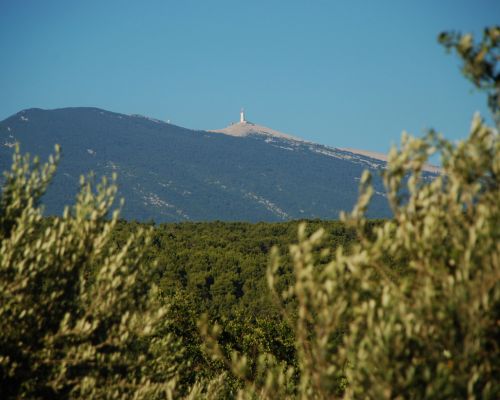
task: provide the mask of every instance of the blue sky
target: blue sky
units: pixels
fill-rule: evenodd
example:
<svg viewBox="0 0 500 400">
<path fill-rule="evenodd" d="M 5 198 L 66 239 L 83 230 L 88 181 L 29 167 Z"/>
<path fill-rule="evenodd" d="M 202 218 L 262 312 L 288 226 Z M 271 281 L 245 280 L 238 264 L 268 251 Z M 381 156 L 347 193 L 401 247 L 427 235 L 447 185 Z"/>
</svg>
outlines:
<svg viewBox="0 0 500 400">
<path fill-rule="evenodd" d="M 460 75 L 457 57 L 447 54 L 435 39 L 440 31 L 452 29 L 480 34 L 483 27 L 500 22 L 500 2 L 493 0 L 398 1 L 268 0 L 264 1 L 206 0 L 159 1 L 91 0 L 80 1 L 0 0 L 0 119 L 29 107 L 54 108 L 73 106 L 93 106 L 124 113 L 140 113 L 194 129 L 216 129 L 237 120 L 240 107 L 245 107 L 249 120 L 323 144 L 386 152 L 391 143 L 397 143 L 403 129 L 419 135 L 427 128 L 434 127 L 452 139 L 465 138 L 474 110 L 487 114 L 485 95 L 472 90 L 472 86 Z"/>
</svg>

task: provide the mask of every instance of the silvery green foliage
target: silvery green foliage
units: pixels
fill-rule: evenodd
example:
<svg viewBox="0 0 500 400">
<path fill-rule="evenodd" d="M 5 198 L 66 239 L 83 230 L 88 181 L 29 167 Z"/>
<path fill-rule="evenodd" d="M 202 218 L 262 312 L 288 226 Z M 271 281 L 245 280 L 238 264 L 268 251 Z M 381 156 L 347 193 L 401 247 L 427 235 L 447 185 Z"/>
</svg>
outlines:
<svg viewBox="0 0 500 400">
<path fill-rule="evenodd" d="M 234 353 L 232 360 L 225 360 L 235 375 L 241 378 L 243 386 L 238 396 L 242 399 L 259 398 L 273 399 L 280 398 L 323 399 L 331 398 L 406 399 L 480 398 L 497 399 L 500 394 L 500 351 L 498 341 L 500 334 L 500 144 L 497 134 L 476 116 L 473 120 L 469 138 L 455 145 L 433 134 L 422 140 L 403 134 L 402 148 L 391 150 L 384 180 L 394 216 L 369 232 L 365 215 L 373 190 L 368 172 L 363 176 L 359 201 L 351 214 L 343 217 L 346 222 L 357 228 L 359 243 L 350 249 L 338 248 L 334 254 L 321 247 L 323 230 L 307 236 L 304 225 L 300 227 L 298 244 L 290 246 L 296 282 L 281 294 L 275 290 L 281 264 L 277 250 L 273 251 L 268 276 L 269 287 L 283 306 L 283 314 L 294 327 L 299 371 L 279 365 L 269 355 L 260 356 L 258 378 L 250 378 L 246 357 Z M 422 178 L 422 170 L 429 155 L 437 151 L 442 154 L 442 174 L 433 180 Z M 206 348 L 215 358 L 224 359 L 216 341 L 217 327 L 211 330 L 202 322 L 202 333 L 206 336 Z M 291 298 L 297 303 L 297 311 L 291 314 L 287 305 Z"/>
<path fill-rule="evenodd" d="M 497 67 L 500 60 L 500 25 L 485 28 L 480 42 L 475 42 L 472 34 L 462 34 L 455 32 L 444 32 L 439 35 L 438 40 L 448 51 L 452 50 L 456 51 L 462 62 L 462 72 L 476 87 L 488 93 L 488 104 L 495 120 L 498 128 L 500 128 L 500 69 Z"/>
<path fill-rule="evenodd" d="M 355 256 L 335 259 L 337 267 L 345 266 L 348 277 L 358 280 L 359 297 L 347 295 L 352 311 L 348 332 L 345 336 L 342 350 L 353 367 L 345 370 L 349 384 L 345 397 L 402 398 L 498 398 L 500 391 L 500 350 L 498 346 L 500 310 L 500 144 L 497 134 L 483 123 L 479 116 L 474 116 L 469 138 L 455 146 L 432 135 L 427 139 L 415 139 L 404 135 L 401 151 L 392 150 L 384 178 L 395 217 L 376 230 L 373 238 L 364 234 L 363 203 L 354 211 L 353 222 L 358 228 L 361 244 L 354 250 Z M 423 181 L 421 171 L 427 155 L 437 150 L 442 154 L 443 170 L 441 176 L 429 182 Z M 402 277 L 394 276 L 388 260 L 395 265 L 407 264 L 408 270 Z M 403 176 L 411 174 L 406 186 L 407 198 L 402 201 Z M 362 190 L 361 198 L 369 197 L 370 187 Z"/>
<path fill-rule="evenodd" d="M 0 200 L 0 391 L 2 398 L 73 398 L 78 399 L 165 398 L 174 396 L 176 377 L 181 364 L 182 351 L 170 335 L 156 336 L 155 332 L 169 323 L 165 318 L 166 308 L 156 304 L 155 287 L 146 287 L 147 273 L 142 267 L 143 250 L 150 240 L 148 232 L 140 232 L 131 236 L 125 245 L 117 250 L 110 241 L 111 233 L 117 221 L 118 212 L 109 213 L 117 189 L 104 180 L 93 190 L 90 180 L 82 178 L 81 189 L 74 206 L 65 210 L 63 217 L 43 219 L 38 203 L 56 169 L 59 151 L 45 165 L 20 154 L 17 148 L 11 170 L 6 173 Z"/>
</svg>

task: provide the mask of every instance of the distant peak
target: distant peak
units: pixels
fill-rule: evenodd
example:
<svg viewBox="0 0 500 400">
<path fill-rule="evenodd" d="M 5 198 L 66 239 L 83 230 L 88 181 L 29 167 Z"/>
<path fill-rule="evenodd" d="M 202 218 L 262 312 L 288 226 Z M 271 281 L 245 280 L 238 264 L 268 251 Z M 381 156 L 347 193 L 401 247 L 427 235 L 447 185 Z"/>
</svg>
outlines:
<svg viewBox="0 0 500 400">
<path fill-rule="evenodd" d="M 213 130 L 209 130 L 209 132 L 221 133 L 232 136 L 241 137 L 245 137 L 251 135 L 258 135 L 274 137 L 298 141 L 305 141 L 298 137 L 275 130 L 262 125 L 251 122 L 246 119 L 244 107 L 240 109 L 240 117 L 239 122 L 235 122 L 224 128 L 220 129 Z"/>
</svg>

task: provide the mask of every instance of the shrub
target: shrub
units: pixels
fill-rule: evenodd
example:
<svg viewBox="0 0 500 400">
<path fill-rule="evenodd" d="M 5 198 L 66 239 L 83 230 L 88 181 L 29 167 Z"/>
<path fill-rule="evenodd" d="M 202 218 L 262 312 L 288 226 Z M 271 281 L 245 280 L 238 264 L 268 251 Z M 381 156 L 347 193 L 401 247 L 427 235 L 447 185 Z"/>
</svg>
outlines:
<svg viewBox="0 0 500 400">
<path fill-rule="evenodd" d="M 131 235 L 125 245 L 118 249 L 110 245 L 111 233 L 117 221 L 118 211 L 109 215 L 116 188 L 103 180 L 94 192 L 90 180 L 82 178 L 80 191 L 75 206 L 66 209 L 62 217 L 43 219 L 38 204 L 55 170 L 59 151 L 44 166 L 36 159 L 31 162 L 29 156 L 21 156 L 17 147 L 11 170 L 6 173 L 0 199 L 0 390 L 3 398 L 150 398 L 172 396 L 175 392 L 175 382 L 181 367 L 182 350 L 171 335 L 155 335 L 170 322 L 164 317 L 167 309 L 158 305 L 154 285 L 146 285 L 148 273 L 142 266 L 143 249 L 150 241 L 149 233 L 144 231 Z"/>
<path fill-rule="evenodd" d="M 296 283 L 280 293 L 276 288 L 282 264 L 277 249 L 273 250 L 267 276 L 269 286 L 294 332 L 297 361 L 297 369 L 280 364 L 270 354 L 260 354 L 257 370 L 246 357 L 235 352 L 226 362 L 231 370 L 242 382 L 239 398 L 322 398 L 412 399 L 473 398 L 496 399 L 500 398 L 500 269 L 500 144 L 497 130 L 488 127 L 477 114 L 473 119 L 469 138 L 454 145 L 433 132 L 420 139 L 403 134 L 401 149 L 392 148 L 383 178 L 394 217 L 369 231 L 365 214 L 373 191 L 367 171 L 362 177 L 359 200 L 352 213 L 343 216 L 343 220 L 356 229 L 359 241 L 348 254 L 340 246 L 333 255 L 328 249 L 321 250 L 323 229 L 307 237 L 304 225 L 300 226 L 297 244 L 290 246 Z M 486 30 L 485 47 L 473 46 L 469 37 L 465 54 L 466 74 L 476 83 L 490 92 L 489 101 L 494 115 L 498 117 L 498 77 L 481 79 L 481 70 L 472 69 L 473 63 L 493 63 L 483 73 L 498 72 L 496 65 L 498 58 L 481 53 L 482 48 L 498 50 L 499 28 Z M 209 328 L 206 321 L 201 323 L 207 349 L 215 358 L 225 359 L 216 339 L 220 327 Z M 422 173 L 428 157 L 437 152 L 442 156 L 442 173 L 431 180 Z M 465 41 L 459 36 L 440 37 L 452 48 Z M 297 304 L 296 312 L 291 313 L 287 305 L 292 298 Z"/>
</svg>

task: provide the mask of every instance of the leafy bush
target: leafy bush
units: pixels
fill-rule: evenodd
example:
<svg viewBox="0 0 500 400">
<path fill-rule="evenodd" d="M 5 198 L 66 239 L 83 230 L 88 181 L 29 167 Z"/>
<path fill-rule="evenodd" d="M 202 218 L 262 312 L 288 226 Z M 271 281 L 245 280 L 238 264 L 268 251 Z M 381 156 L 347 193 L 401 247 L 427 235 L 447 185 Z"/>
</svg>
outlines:
<svg viewBox="0 0 500 400">
<path fill-rule="evenodd" d="M 174 394 L 176 377 L 181 369 L 182 350 L 171 335 L 154 335 L 170 323 L 165 317 L 167 308 L 157 304 L 155 288 L 146 286 L 148 272 L 143 269 L 143 249 L 150 242 L 149 232 L 142 231 L 130 236 L 121 249 L 109 245 L 112 231 L 117 221 L 117 211 L 108 219 L 116 188 L 104 181 L 93 191 L 89 180 L 82 179 L 80 192 L 74 207 L 65 209 L 64 216 L 43 221 L 38 203 L 56 168 L 58 153 L 43 166 L 36 158 L 32 164 L 28 156 L 21 156 L 17 148 L 11 171 L 6 173 L 0 203 L 0 392 L 4 398 L 152 398 Z"/>
<path fill-rule="evenodd" d="M 462 71 L 465 77 L 471 81 L 477 88 L 488 92 L 488 104 L 493 114 L 497 127 L 500 125 L 500 71 L 498 67 L 498 62 L 500 58 L 500 26 L 493 26 L 484 29 L 482 40 L 478 43 L 474 43 L 474 37 L 470 34 L 462 34 L 455 32 L 444 32 L 439 35 L 439 42 L 445 46 L 448 50 L 455 50 L 463 62 Z"/>
<path fill-rule="evenodd" d="M 201 323 L 207 349 L 214 358 L 225 360 L 231 370 L 243 382 L 238 398 L 331 398 L 412 399 L 473 398 L 496 399 L 500 396 L 500 269 L 500 144 L 497 131 L 485 125 L 479 116 L 474 116 L 469 138 L 454 145 L 433 132 L 421 139 L 403 135 L 401 150 L 392 148 L 383 177 L 394 218 L 369 231 L 365 214 L 373 192 L 368 172 L 362 176 L 359 200 L 352 213 L 342 218 L 358 232 L 359 243 L 347 255 L 341 245 L 332 255 L 328 248 L 321 250 L 324 231 L 320 230 L 309 236 L 305 234 L 305 225 L 300 226 L 298 243 L 290 247 L 296 281 L 284 291 L 276 290 L 281 262 L 281 255 L 274 249 L 267 277 L 269 285 L 294 331 L 297 356 L 297 369 L 279 362 L 268 353 L 260 354 L 256 369 L 247 356 L 234 352 L 228 360 L 216 341 L 221 327 Z M 428 156 L 437 152 L 442 155 L 442 172 L 434 180 L 426 180 L 421 174 Z M 498 86 L 488 86 L 493 112 L 498 111 L 491 99 L 498 100 Z M 297 303 L 297 312 L 292 314 L 286 306 L 291 298 Z M 482 57 L 494 63 L 499 59 Z M 405 266 L 401 271 L 393 266 Z"/>
</svg>

